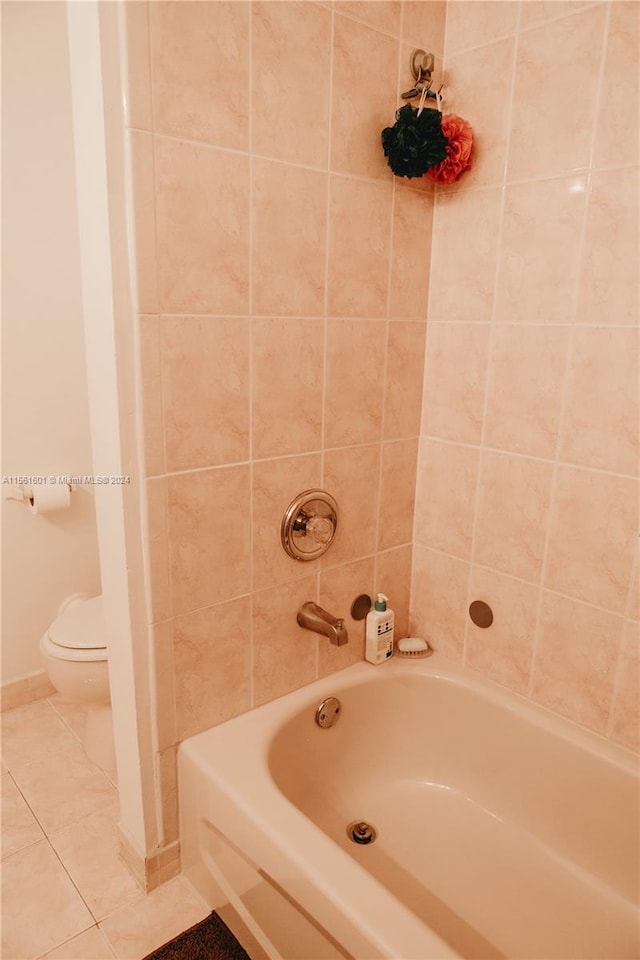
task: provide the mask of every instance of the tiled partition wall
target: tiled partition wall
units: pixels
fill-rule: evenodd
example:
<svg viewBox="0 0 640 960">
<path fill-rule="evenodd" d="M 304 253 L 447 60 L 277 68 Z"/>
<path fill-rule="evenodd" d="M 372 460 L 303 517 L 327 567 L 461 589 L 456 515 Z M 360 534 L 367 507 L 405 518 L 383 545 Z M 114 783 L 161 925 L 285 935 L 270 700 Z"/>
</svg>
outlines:
<svg viewBox="0 0 640 960">
<path fill-rule="evenodd" d="M 129 120 L 133 162 L 153 620 L 157 683 L 160 769 L 165 803 L 164 843 L 176 837 L 174 764 L 176 744 L 184 738 L 363 658 L 365 625 L 349 618 L 351 601 L 361 592 L 385 591 L 397 613 L 399 631 L 407 632 L 414 495 L 420 423 L 433 192 L 393 182 L 380 148 L 380 129 L 392 122 L 400 88 L 410 87 L 409 55 L 417 45 L 441 53 L 445 4 L 416 2 L 213 2 L 128 3 Z M 279 538 L 281 515 L 298 491 L 324 486 L 336 497 L 343 516 L 336 541 L 322 560 L 301 564 L 284 555 Z M 296 610 L 309 599 L 348 619 L 349 644 L 339 649 L 296 624 Z"/>
<path fill-rule="evenodd" d="M 557 712 L 635 749 L 638 745 L 638 119 L 638 3 L 457 2 L 447 3 L 445 58 L 451 110 L 469 119 L 476 131 L 475 166 L 455 188 L 438 188 L 434 218 L 427 355 L 415 527 L 411 625 L 441 650 Z M 466 613 L 471 599 L 489 601 L 496 617 L 490 630 L 473 626 Z"/>
</svg>

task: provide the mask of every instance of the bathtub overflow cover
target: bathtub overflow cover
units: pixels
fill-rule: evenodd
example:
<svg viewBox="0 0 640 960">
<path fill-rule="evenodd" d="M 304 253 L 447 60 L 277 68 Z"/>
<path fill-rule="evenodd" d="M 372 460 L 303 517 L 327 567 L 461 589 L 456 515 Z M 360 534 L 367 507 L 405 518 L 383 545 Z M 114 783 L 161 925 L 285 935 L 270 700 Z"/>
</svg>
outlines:
<svg viewBox="0 0 640 960">
<path fill-rule="evenodd" d="M 354 842 L 363 845 L 371 843 L 376 839 L 377 833 L 374 827 L 365 821 L 352 821 L 347 828 L 347 836 Z"/>
<path fill-rule="evenodd" d="M 318 706 L 315 713 L 315 722 L 322 728 L 329 728 L 337 721 L 341 708 L 341 704 L 338 698 L 331 696 L 321 702 Z"/>
</svg>

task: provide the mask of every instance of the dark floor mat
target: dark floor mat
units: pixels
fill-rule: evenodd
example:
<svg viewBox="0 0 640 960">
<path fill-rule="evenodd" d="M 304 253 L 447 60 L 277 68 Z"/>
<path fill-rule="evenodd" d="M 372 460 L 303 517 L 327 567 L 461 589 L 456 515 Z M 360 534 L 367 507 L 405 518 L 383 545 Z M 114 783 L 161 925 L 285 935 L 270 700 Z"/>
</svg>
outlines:
<svg viewBox="0 0 640 960">
<path fill-rule="evenodd" d="M 179 935 L 147 956 L 143 960 L 250 960 L 248 955 L 228 928 L 216 913 L 212 912 L 207 918 Z"/>
</svg>

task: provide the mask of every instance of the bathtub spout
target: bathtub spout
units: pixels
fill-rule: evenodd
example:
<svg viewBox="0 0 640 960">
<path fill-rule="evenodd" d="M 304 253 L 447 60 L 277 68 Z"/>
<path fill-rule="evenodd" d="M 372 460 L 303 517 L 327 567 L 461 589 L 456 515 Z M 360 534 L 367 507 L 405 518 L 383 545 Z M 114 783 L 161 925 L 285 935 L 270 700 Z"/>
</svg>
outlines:
<svg viewBox="0 0 640 960">
<path fill-rule="evenodd" d="M 297 621 L 300 626 L 327 637 L 331 644 L 338 646 L 345 645 L 348 641 L 348 632 L 343 618 L 335 618 L 314 602 L 307 601 L 299 609 L 297 615 Z"/>
</svg>

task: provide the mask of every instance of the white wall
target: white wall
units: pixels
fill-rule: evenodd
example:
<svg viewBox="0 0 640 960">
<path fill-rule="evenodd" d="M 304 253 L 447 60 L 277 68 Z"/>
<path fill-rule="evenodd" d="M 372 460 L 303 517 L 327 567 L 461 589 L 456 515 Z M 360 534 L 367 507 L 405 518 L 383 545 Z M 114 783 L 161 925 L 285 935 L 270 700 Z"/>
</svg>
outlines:
<svg viewBox="0 0 640 960">
<path fill-rule="evenodd" d="M 2 160 L 3 231 L 2 242 L 2 474 L 92 475 L 85 353 L 81 299 L 68 47 L 64 2 L 22 2 L 2 4 L 2 103 L 3 125 Z M 70 510 L 47 517 L 32 517 L 21 502 L 2 501 L 2 679 L 5 683 L 41 669 L 37 642 L 65 596 L 76 591 L 101 592 L 93 493 L 90 488 L 74 488 Z"/>
</svg>

